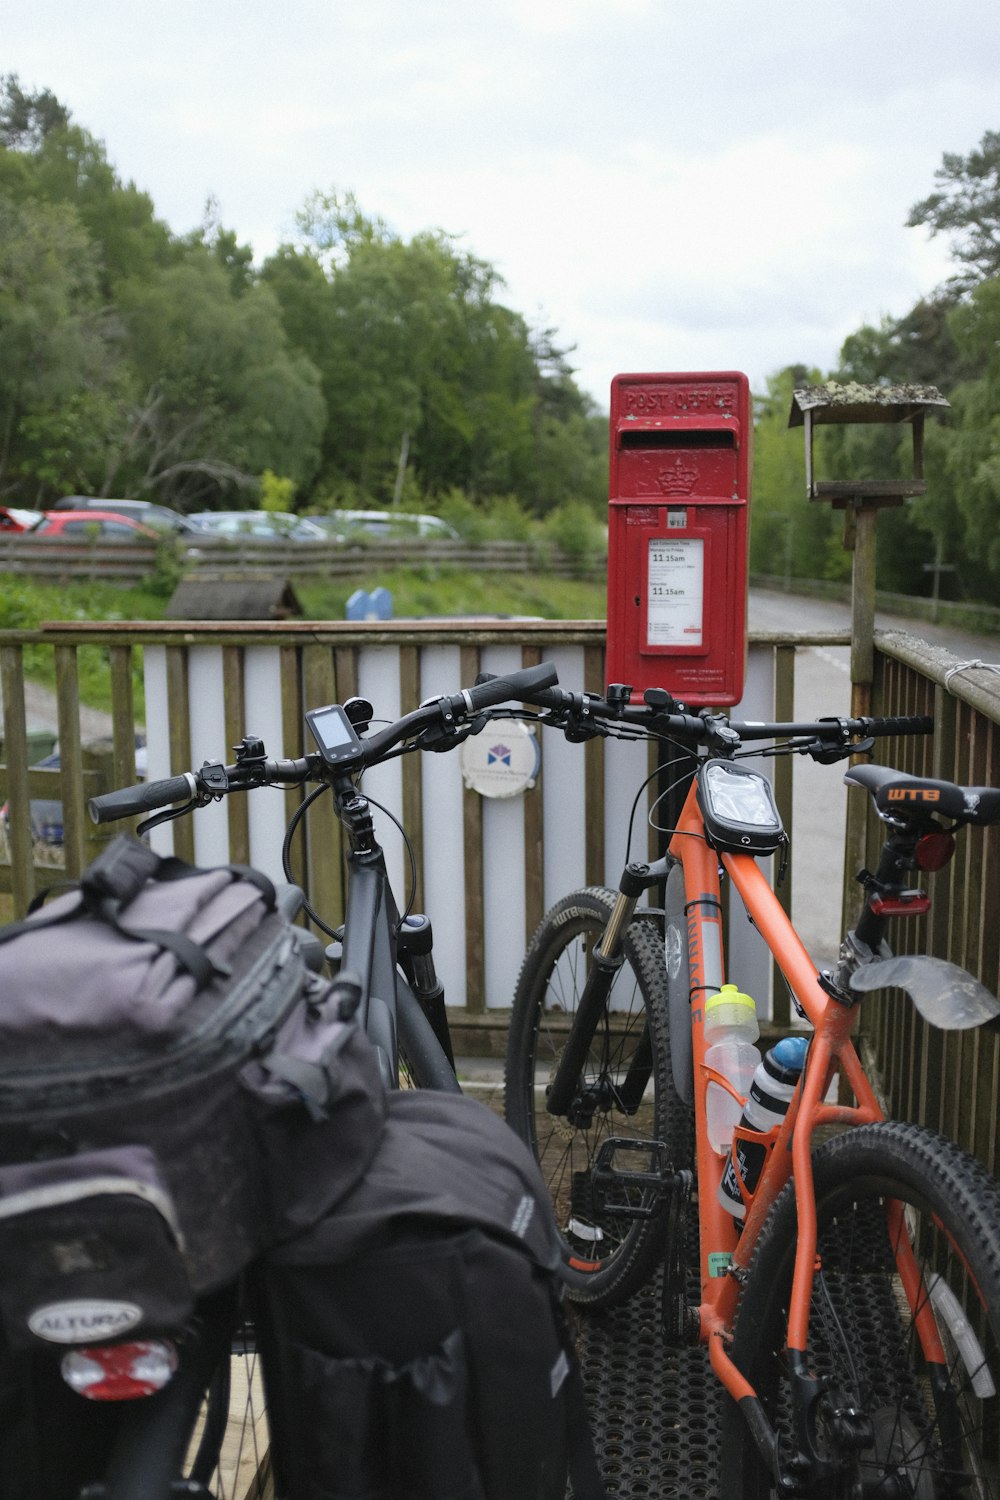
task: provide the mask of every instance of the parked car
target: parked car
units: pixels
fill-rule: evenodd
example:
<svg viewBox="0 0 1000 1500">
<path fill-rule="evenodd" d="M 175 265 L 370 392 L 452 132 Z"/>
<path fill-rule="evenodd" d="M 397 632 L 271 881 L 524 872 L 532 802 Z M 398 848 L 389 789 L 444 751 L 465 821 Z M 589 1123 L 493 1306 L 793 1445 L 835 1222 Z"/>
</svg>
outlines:
<svg viewBox="0 0 1000 1500">
<path fill-rule="evenodd" d="M 274 540 L 308 541 L 326 539 L 326 534 L 313 520 L 289 513 L 254 510 L 238 511 L 213 511 L 194 513 L 188 518 L 201 533 L 232 538 L 244 537 Z"/>
<path fill-rule="evenodd" d="M 338 510 L 309 518 L 327 533 L 349 541 L 352 536 L 365 535 L 402 539 L 415 538 L 433 540 L 459 540 L 459 532 L 438 516 L 406 512 L 355 510 Z"/>
<path fill-rule="evenodd" d="M 197 529 L 187 517 L 168 507 L 144 500 L 120 499 L 105 499 L 77 496 L 64 496 L 54 504 L 51 511 L 88 511 L 111 512 L 125 516 L 162 532 L 189 534 Z"/>
<path fill-rule="evenodd" d="M 34 529 L 42 519 L 44 513 L 36 510 L 12 507 L 0 507 L 0 533 L 22 533 Z"/>
<path fill-rule="evenodd" d="M 64 818 L 61 798 L 30 798 L 30 821 L 32 842 L 39 862 L 50 863 L 61 856 L 48 857 L 47 852 L 61 848 L 64 841 Z M 137 733 L 135 754 L 137 780 L 145 780 L 148 753 L 144 736 Z M 32 769 L 42 770 L 49 769 L 58 770 L 61 766 L 60 752 L 57 748 L 33 764 Z M 5 848 L 9 853 L 9 820 L 8 805 L 5 801 L 0 808 L 0 837 Z"/>
<path fill-rule="evenodd" d="M 61 800 L 32 798 L 30 802 L 31 834 L 34 845 L 42 847 L 61 847 L 63 840 L 63 812 Z M 37 762 L 36 769 L 58 769 L 61 763 L 59 751 L 54 751 Z M 0 824 L 6 844 L 9 849 L 9 827 L 8 806 L 5 801 L 0 809 Z"/>
<path fill-rule="evenodd" d="M 74 540 L 133 543 L 138 542 L 158 542 L 163 533 L 128 516 L 111 511 L 95 510 L 66 510 L 47 512 L 34 530 L 34 534 L 41 537 Z"/>
</svg>

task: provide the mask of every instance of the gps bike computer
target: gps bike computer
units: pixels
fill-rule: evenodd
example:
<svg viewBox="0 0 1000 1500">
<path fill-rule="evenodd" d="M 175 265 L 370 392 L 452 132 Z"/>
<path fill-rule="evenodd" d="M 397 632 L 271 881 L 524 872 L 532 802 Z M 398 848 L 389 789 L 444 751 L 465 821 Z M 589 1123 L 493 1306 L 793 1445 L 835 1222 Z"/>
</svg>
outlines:
<svg viewBox="0 0 1000 1500">
<path fill-rule="evenodd" d="M 343 707 L 337 704 L 306 712 L 305 718 L 314 739 L 325 762 L 331 766 L 354 759 L 361 747 L 361 742 Z"/>
</svg>

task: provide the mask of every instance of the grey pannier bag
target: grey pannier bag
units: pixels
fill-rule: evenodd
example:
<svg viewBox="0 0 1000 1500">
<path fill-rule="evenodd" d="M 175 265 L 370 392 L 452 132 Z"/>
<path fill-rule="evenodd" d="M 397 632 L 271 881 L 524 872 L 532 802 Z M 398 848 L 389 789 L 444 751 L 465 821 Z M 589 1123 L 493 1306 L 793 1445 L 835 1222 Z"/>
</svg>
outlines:
<svg viewBox="0 0 1000 1500">
<path fill-rule="evenodd" d="M 78 885 L 0 933 L 0 1287 L 4 1331 L 11 1346 L 54 1335 L 40 1308 L 119 1299 L 137 1305 L 136 1327 L 162 1326 L 182 1315 L 186 1302 L 231 1280 L 262 1248 L 294 1235 L 323 1216 L 361 1177 L 381 1138 L 385 1103 L 374 1054 L 338 989 L 308 970 L 300 935 L 276 907 L 274 887 L 261 873 L 237 866 L 203 870 L 155 854 L 136 839 L 120 835 L 84 873 Z M 150 1261 L 148 1301 L 134 1282 L 144 1262 Z M 72 1319 L 56 1331 L 56 1341 L 72 1342 Z"/>
</svg>

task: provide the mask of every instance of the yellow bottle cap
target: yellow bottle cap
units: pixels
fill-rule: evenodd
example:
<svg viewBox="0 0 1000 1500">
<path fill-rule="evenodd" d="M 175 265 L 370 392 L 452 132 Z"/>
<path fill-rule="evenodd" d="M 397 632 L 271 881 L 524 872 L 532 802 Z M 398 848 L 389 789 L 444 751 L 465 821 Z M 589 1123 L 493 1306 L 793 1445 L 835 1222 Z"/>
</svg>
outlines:
<svg viewBox="0 0 1000 1500">
<path fill-rule="evenodd" d="M 754 999 L 750 996 L 739 991 L 735 984 L 725 984 L 718 993 L 708 999 L 705 1006 L 706 1017 L 710 1010 L 721 1005 L 729 1004 L 748 1009 L 756 1014 L 756 1007 Z"/>
</svg>

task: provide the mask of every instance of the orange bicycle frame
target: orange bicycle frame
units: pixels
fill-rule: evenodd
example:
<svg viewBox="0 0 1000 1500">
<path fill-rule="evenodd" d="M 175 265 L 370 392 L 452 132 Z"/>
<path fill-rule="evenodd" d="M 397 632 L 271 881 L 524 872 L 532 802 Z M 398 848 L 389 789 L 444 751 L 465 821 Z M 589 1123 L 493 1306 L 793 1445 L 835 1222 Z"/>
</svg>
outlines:
<svg viewBox="0 0 1000 1500">
<path fill-rule="evenodd" d="M 884 1117 L 850 1036 L 858 1008 L 838 1002 L 821 987 L 817 970 L 753 855 L 716 853 L 707 843 L 693 783 L 670 844 L 670 854 L 682 864 L 688 929 L 698 1195 L 701 1302 L 698 1312 L 701 1342 L 707 1343 L 712 1369 L 734 1400 L 757 1394 L 730 1359 L 727 1348 L 736 1311 L 741 1277 L 747 1271 L 762 1225 L 780 1190 L 792 1176 L 795 1186 L 798 1228 L 787 1335 L 787 1349 L 805 1354 L 816 1260 L 817 1222 L 811 1155 L 813 1133 L 822 1124 L 856 1125 L 880 1121 Z M 783 1124 L 773 1132 L 774 1142 L 747 1211 L 742 1233 L 717 1198 L 727 1158 L 709 1145 L 706 1126 L 706 1091 L 709 1080 L 728 1085 L 705 1065 L 704 1002 L 725 980 L 720 879 L 720 860 L 813 1029 L 806 1067 Z M 897 1240 L 897 1260 L 928 1360 L 944 1358 L 933 1314 L 919 1290 L 920 1276 L 905 1234 Z M 845 1077 L 856 1102 L 852 1106 L 825 1102 L 837 1075 Z"/>
</svg>

